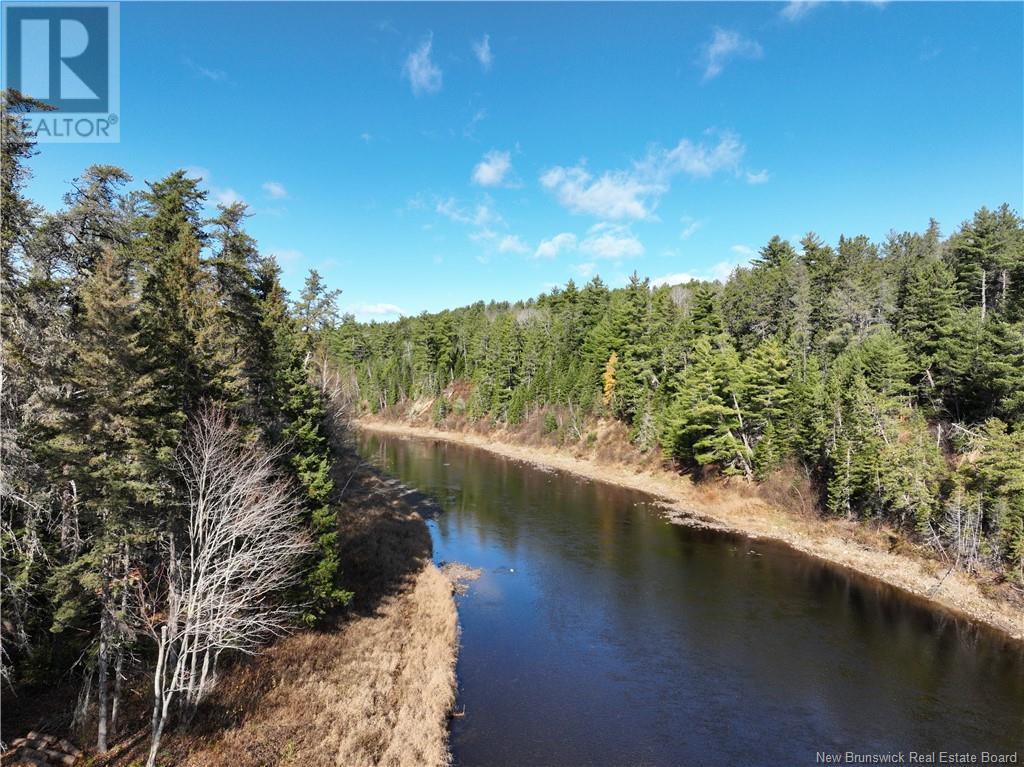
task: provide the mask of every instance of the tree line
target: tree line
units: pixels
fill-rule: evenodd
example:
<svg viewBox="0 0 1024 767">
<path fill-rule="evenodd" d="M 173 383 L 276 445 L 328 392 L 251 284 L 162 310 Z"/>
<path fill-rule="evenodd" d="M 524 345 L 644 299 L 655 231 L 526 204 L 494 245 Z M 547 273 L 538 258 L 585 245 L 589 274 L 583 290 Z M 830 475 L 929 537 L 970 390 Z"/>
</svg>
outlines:
<svg viewBox="0 0 1024 767">
<path fill-rule="evenodd" d="M 1006 204 L 993 210 L 982 208 L 945 240 L 933 219 L 924 232 L 892 233 L 880 244 L 864 236 L 841 237 L 834 246 L 809 233 L 797 246 L 777 236 L 725 281 L 656 286 L 634 274 L 624 288 L 611 289 L 597 276 L 580 289 L 573 281 L 525 302 L 483 304 L 384 323 L 360 324 L 349 318 L 330 334 L 331 353 L 347 367 L 363 407 L 376 413 L 412 401 L 432 402 L 435 422 L 454 412 L 466 418 L 514 426 L 528 418 L 544 418 L 544 430 L 564 441 L 585 440 L 585 418 L 614 417 L 628 425 L 631 439 L 643 450 L 659 450 L 682 470 L 740 475 L 755 483 L 787 467 L 813 482 L 824 514 L 889 522 L 930 543 L 955 562 L 972 569 L 984 561 L 1024 580 L 1024 262 L 1024 221 Z"/>
<path fill-rule="evenodd" d="M 105 164 L 90 167 L 72 183 L 61 210 L 46 213 L 24 195 L 35 147 L 21 113 L 39 104 L 8 90 L 2 109 L 2 399 L 2 669 L 5 682 L 18 690 L 76 675 L 83 680 L 76 717 L 94 724 L 100 753 L 122 723 L 124 681 L 131 675 L 149 674 L 153 691 L 151 765 L 168 721 L 187 722 L 216 679 L 222 653 L 247 652 L 292 626 L 314 623 L 350 597 L 341 583 L 330 451 L 331 410 L 316 340 L 320 329 L 334 321 L 336 296 L 313 274 L 296 302 L 288 301 L 275 260 L 261 254 L 245 229 L 245 205 L 223 205 L 207 218 L 206 192 L 182 170 L 130 192 L 127 172 Z"/>
</svg>

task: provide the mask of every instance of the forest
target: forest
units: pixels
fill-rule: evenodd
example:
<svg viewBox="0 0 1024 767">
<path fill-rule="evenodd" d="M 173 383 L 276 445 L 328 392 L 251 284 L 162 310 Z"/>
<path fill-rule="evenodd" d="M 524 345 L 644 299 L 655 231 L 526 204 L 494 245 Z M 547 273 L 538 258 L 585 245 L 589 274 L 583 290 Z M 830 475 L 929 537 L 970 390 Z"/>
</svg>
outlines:
<svg viewBox="0 0 1024 767">
<path fill-rule="evenodd" d="M 221 206 L 207 219 L 206 192 L 182 170 L 128 193 L 129 175 L 118 167 L 92 165 L 74 181 L 59 211 L 46 213 L 24 195 L 35 147 L 20 114 L 35 102 L 9 91 L 3 102 L 2 189 L 2 427 L 3 685 L 24 694 L 4 701 L 23 706 L 34 689 L 73 681 L 79 688 L 75 726 L 93 728 L 99 754 L 123 731 L 128 680 L 148 679 L 152 712 L 149 764 L 154 765 L 165 724 L 188 722 L 218 678 L 218 664 L 301 626 L 311 626 L 348 600 L 335 546 L 337 527 L 329 441 L 338 427 L 315 344 L 318 330 L 334 322 L 336 293 L 312 279 L 296 301 L 288 301 L 275 260 L 261 255 L 245 230 L 245 205 Z"/>
<path fill-rule="evenodd" d="M 642 451 L 659 451 L 672 466 L 695 477 L 733 474 L 755 484 L 783 471 L 806 479 L 814 490 L 819 514 L 886 523 L 931 547 L 954 566 L 972 570 L 983 564 L 1024 583 L 1024 261 L 1024 222 L 1006 203 L 994 209 L 982 207 L 947 238 L 933 219 L 923 232 L 892 232 L 879 244 L 864 236 L 842 236 L 833 246 L 810 232 L 797 245 L 773 236 L 748 266 L 737 268 L 726 281 L 654 286 L 634 273 L 625 287 L 611 289 L 597 276 L 580 289 L 573 281 L 527 301 L 472 306 L 383 323 L 360 324 L 349 317 L 328 335 L 331 352 L 348 371 L 363 409 L 387 415 L 411 403 L 428 403 L 438 424 L 453 414 L 479 424 L 513 427 L 530 418 L 543 419 L 543 430 L 565 444 L 593 438 L 587 419 L 615 418 L 628 426 L 630 438 Z"/>
</svg>

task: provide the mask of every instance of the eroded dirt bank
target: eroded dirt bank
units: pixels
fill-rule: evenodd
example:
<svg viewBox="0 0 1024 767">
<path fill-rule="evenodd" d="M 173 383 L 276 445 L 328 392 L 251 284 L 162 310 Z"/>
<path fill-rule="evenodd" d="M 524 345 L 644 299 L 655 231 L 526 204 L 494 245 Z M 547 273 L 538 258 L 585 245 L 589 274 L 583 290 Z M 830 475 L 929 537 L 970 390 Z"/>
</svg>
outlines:
<svg viewBox="0 0 1024 767">
<path fill-rule="evenodd" d="M 403 436 L 439 439 L 485 449 L 509 458 L 647 492 L 663 499 L 666 517 L 674 522 L 731 531 L 755 538 L 780 541 L 806 554 L 879 580 L 939 607 L 983 624 L 1019 642 L 1024 642 L 1024 612 L 1021 601 L 1005 583 L 1000 587 L 969 576 L 942 563 L 903 541 L 895 546 L 891 535 L 854 521 L 823 519 L 792 512 L 764 502 L 743 488 L 718 485 L 696 486 L 686 477 L 648 465 L 642 467 L 615 460 L 606 460 L 561 448 L 517 443 L 515 435 L 500 431 L 485 433 L 443 429 L 400 421 L 363 417 L 355 424 L 361 429 Z"/>
</svg>

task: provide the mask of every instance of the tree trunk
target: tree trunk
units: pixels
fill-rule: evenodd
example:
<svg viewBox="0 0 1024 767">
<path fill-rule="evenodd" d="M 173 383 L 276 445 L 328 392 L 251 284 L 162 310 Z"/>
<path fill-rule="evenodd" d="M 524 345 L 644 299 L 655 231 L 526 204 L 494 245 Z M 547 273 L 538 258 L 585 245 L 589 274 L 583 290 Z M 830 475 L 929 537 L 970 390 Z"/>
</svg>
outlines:
<svg viewBox="0 0 1024 767">
<path fill-rule="evenodd" d="M 163 689 L 164 667 L 166 661 L 167 647 L 167 627 L 163 626 L 160 631 L 156 667 L 154 674 L 153 688 L 154 696 L 153 708 L 151 718 L 151 745 L 146 767 L 153 767 L 159 747 L 159 743 L 163 725 L 163 718 L 161 714 L 163 699 Z"/>
<path fill-rule="evenodd" d="M 102 591 L 98 663 L 98 684 L 97 693 L 98 713 L 97 736 L 97 750 L 101 755 L 107 752 L 107 725 L 109 688 L 108 683 L 108 659 L 111 629 L 109 566 L 109 558 L 105 558 L 102 567 Z"/>
<path fill-rule="evenodd" d="M 111 734 L 116 736 L 123 684 L 125 650 L 125 646 L 129 639 L 122 630 L 119 635 L 116 653 L 114 687 L 109 729 Z M 124 580 L 122 584 L 121 597 L 121 615 L 122 627 L 128 608 L 128 591 L 129 561 L 127 547 L 122 547 L 122 567 Z"/>
<path fill-rule="evenodd" d="M 122 641 L 118 646 L 116 651 L 114 671 L 114 683 L 109 728 L 110 734 L 116 737 L 118 725 L 118 719 L 123 686 L 124 645 Z"/>
<path fill-rule="evenodd" d="M 160 744 L 164 727 L 168 706 L 165 702 L 162 706 L 161 701 L 157 700 L 155 705 L 159 706 L 159 717 L 157 718 L 157 710 L 154 711 L 155 723 L 149 753 L 145 767 L 155 767 Z"/>
<path fill-rule="evenodd" d="M 986 318 L 987 306 L 987 274 L 986 270 L 982 270 L 981 275 L 981 318 L 983 322 Z"/>
</svg>

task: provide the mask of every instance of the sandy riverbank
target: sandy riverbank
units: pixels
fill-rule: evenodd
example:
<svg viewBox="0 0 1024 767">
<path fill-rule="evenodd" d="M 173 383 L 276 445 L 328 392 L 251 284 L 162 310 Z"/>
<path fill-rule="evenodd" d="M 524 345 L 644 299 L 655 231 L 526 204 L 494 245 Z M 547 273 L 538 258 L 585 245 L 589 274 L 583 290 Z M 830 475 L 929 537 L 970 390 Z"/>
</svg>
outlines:
<svg viewBox="0 0 1024 767">
<path fill-rule="evenodd" d="M 768 504 L 737 487 L 696 486 L 687 478 L 661 469 L 642 469 L 615 461 L 601 461 L 588 455 L 577 455 L 556 447 L 516 444 L 515 436 L 499 432 L 485 434 L 438 429 L 428 426 L 364 417 L 356 423 L 362 429 L 402 436 L 439 439 L 484 449 L 506 457 L 650 493 L 664 499 L 666 516 L 673 522 L 714 528 L 740 533 L 754 538 L 779 541 L 809 555 L 879 580 L 941 608 L 988 626 L 1020 642 L 1024 642 L 1024 614 L 1018 601 L 1006 598 L 1005 591 L 947 566 L 909 545 L 901 545 L 899 553 L 892 552 L 891 537 L 851 520 L 826 520 L 790 512 Z"/>
</svg>

